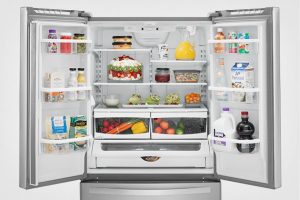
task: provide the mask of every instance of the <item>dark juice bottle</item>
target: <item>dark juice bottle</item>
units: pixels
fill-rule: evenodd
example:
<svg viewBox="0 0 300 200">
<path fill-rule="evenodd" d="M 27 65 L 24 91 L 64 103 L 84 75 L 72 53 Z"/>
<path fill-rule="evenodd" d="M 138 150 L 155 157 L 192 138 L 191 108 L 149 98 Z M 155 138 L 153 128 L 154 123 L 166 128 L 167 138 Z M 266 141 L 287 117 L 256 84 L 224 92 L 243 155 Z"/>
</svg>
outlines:
<svg viewBox="0 0 300 200">
<path fill-rule="evenodd" d="M 241 114 L 242 121 L 238 123 L 236 129 L 239 136 L 238 140 L 251 140 L 253 139 L 252 135 L 254 134 L 255 130 L 255 129 L 254 125 L 250 122 L 247 120 L 249 119 L 248 112 L 243 111 Z M 237 147 L 237 149 L 242 153 L 251 153 L 255 148 L 255 144 L 239 144 L 238 142 Z"/>
</svg>

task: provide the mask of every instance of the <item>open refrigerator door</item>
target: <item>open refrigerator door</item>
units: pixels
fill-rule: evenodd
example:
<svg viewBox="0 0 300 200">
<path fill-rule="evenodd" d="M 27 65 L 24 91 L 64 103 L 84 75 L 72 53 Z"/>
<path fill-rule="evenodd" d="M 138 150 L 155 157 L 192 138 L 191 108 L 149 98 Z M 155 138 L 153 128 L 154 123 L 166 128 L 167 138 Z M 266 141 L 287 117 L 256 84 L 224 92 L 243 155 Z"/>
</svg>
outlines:
<svg viewBox="0 0 300 200">
<path fill-rule="evenodd" d="M 86 152 L 90 145 L 90 141 L 92 137 L 92 104 L 90 78 L 90 67 L 88 50 L 91 43 L 85 17 L 80 17 L 81 11 L 68 11 L 45 9 L 21 8 L 21 15 L 23 22 L 21 25 L 22 30 L 21 57 L 21 110 L 20 169 L 20 186 L 24 188 L 32 188 L 67 181 L 82 179 L 85 172 L 85 166 Z"/>
<path fill-rule="evenodd" d="M 215 154 L 215 173 L 218 178 L 243 183 L 272 188 L 277 188 L 281 186 L 280 173 L 280 128 L 279 63 L 279 54 L 278 45 L 279 41 L 278 30 L 278 8 L 267 8 L 265 9 L 260 9 L 216 12 L 213 16 L 213 24 L 211 32 L 211 40 L 209 40 L 211 65 L 210 72 L 210 83 L 208 88 L 210 92 L 209 100 L 210 120 L 210 131 L 209 138 L 210 144 Z"/>
</svg>

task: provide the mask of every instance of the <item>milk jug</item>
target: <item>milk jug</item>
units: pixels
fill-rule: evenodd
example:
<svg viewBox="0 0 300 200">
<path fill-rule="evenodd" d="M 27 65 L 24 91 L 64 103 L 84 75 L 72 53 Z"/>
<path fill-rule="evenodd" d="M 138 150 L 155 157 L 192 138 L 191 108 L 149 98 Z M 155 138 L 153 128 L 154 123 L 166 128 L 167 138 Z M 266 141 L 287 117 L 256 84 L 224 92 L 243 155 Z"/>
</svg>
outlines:
<svg viewBox="0 0 300 200">
<path fill-rule="evenodd" d="M 235 128 L 236 126 L 235 120 L 233 116 L 229 111 L 229 108 L 225 107 L 224 107 L 220 118 L 216 120 L 213 124 L 213 137 L 217 138 L 221 138 L 234 139 L 237 137 Z M 212 142 L 213 149 L 216 151 L 231 151 L 235 149 L 235 144 L 231 142 L 226 141 L 222 141 L 214 140 L 214 139 L 210 142 Z"/>
</svg>

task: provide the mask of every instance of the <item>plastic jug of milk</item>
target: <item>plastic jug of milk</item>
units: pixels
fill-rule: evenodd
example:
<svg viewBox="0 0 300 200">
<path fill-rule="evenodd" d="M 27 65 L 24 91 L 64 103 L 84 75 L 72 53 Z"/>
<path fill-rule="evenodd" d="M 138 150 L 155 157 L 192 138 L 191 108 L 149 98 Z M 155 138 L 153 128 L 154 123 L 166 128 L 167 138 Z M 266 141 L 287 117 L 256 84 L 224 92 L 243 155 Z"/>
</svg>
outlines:
<svg viewBox="0 0 300 200">
<path fill-rule="evenodd" d="M 233 116 L 229 111 L 229 108 L 225 107 L 224 107 L 220 118 L 216 120 L 213 124 L 213 137 L 218 138 L 222 138 L 233 139 L 237 138 L 236 131 L 236 125 L 235 120 Z M 222 141 L 215 139 L 211 140 L 213 148 L 216 151 L 232 151 L 236 148 L 234 143 L 222 140 Z"/>
</svg>

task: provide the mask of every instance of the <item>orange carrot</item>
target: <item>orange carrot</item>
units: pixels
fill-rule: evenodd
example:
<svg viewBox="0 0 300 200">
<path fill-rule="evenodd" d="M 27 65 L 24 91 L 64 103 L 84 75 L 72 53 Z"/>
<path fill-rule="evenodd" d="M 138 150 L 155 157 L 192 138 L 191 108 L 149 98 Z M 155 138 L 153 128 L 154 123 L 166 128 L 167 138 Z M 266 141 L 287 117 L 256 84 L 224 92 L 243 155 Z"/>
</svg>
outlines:
<svg viewBox="0 0 300 200">
<path fill-rule="evenodd" d="M 138 121 L 140 121 L 136 119 L 134 120 L 130 120 L 132 121 L 125 122 L 116 127 L 108 132 L 106 133 L 109 134 L 117 134 L 129 129 L 133 126 L 133 124 L 137 122 Z"/>
</svg>

